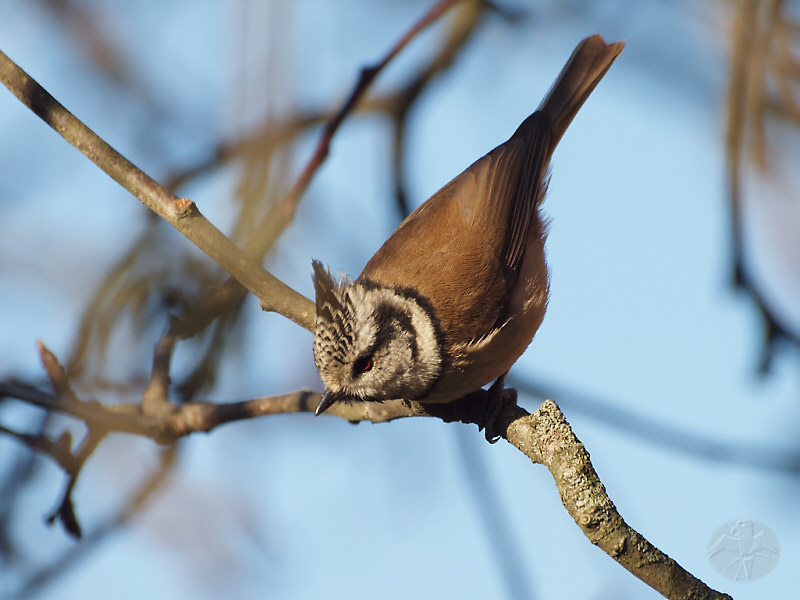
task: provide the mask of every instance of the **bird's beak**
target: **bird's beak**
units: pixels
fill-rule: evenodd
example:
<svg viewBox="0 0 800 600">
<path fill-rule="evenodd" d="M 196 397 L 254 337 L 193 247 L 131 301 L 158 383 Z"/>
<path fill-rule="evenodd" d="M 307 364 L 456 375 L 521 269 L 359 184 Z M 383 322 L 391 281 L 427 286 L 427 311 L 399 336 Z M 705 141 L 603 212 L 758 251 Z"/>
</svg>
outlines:
<svg viewBox="0 0 800 600">
<path fill-rule="evenodd" d="M 335 403 L 340 399 L 336 394 L 326 390 L 323 394 L 320 402 L 315 411 L 315 416 L 318 416 L 323 413 Z"/>
</svg>

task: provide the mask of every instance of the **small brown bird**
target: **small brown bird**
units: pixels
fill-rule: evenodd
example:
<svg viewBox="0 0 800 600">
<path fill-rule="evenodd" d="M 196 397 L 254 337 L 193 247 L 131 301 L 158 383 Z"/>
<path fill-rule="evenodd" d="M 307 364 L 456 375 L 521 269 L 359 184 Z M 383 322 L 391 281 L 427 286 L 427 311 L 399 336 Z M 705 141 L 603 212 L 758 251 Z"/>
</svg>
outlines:
<svg viewBox="0 0 800 600">
<path fill-rule="evenodd" d="M 536 112 L 527 118 L 510 139 L 470 166 L 407 217 L 370 260 L 357 280 L 336 280 L 317 260 L 313 264 L 316 299 L 315 360 L 326 389 L 315 414 L 320 414 L 337 401 L 378 401 L 401 398 L 431 403 L 452 401 L 504 376 L 530 343 L 543 319 L 548 301 L 549 280 L 544 253 L 546 227 L 538 211 L 547 190 L 549 161 L 556 146 L 574 116 L 624 47 L 624 42 L 607 44 L 599 34 L 581 41 Z"/>
</svg>

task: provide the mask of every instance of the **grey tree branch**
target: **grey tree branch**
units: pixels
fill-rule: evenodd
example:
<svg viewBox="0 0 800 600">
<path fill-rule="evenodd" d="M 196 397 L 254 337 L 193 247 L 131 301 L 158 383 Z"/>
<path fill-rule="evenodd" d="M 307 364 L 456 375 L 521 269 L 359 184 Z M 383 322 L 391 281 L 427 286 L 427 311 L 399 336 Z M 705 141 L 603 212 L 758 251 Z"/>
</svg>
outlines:
<svg viewBox="0 0 800 600">
<path fill-rule="evenodd" d="M 18 99 L 105 172 L 150 209 L 168 222 L 260 299 L 263 309 L 280 313 L 306 329 L 313 328 L 314 312 L 313 303 L 263 269 L 204 217 L 194 203 L 187 199 L 175 196 L 131 163 L 72 114 L 8 57 L 0 51 L 0 80 Z"/>
<path fill-rule="evenodd" d="M 544 465 L 552 474 L 564 506 L 589 540 L 634 575 L 669 599 L 731 599 L 728 595 L 713 590 L 685 570 L 676 562 L 653 545 L 625 522 L 608 496 L 602 483 L 593 468 L 587 451 L 577 438 L 561 412 L 552 400 L 547 400 L 531 415 L 522 415 L 511 422 L 506 433 L 507 440 L 534 461 Z"/>
<path fill-rule="evenodd" d="M 506 389 L 506 400 L 497 417 L 497 430 L 510 443 L 536 463 L 544 465 L 552 475 L 563 505 L 590 541 L 638 578 L 668 598 L 678 600 L 723 599 L 731 597 L 709 588 L 649 542 L 622 519 L 593 468 L 589 455 L 554 402 L 548 399 L 532 415 L 516 404 L 516 391 Z M 155 414 L 146 414 L 140 405 L 105 406 L 71 397 L 28 391 L 8 383 L 0 383 L 0 395 L 21 398 L 44 408 L 79 418 L 92 427 L 147 436 L 163 444 L 170 444 L 191 433 L 209 431 L 225 423 L 267 415 L 304 412 L 313 413 L 320 396 L 307 391 L 226 404 L 192 402 L 181 405 L 169 403 Z M 452 403 L 431 405 L 401 400 L 380 403 L 336 404 L 326 413 L 354 423 L 365 421 L 380 423 L 408 417 L 435 417 L 447 422 L 482 424 L 491 398 L 485 390 L 479 390 Z"/>
</svg>

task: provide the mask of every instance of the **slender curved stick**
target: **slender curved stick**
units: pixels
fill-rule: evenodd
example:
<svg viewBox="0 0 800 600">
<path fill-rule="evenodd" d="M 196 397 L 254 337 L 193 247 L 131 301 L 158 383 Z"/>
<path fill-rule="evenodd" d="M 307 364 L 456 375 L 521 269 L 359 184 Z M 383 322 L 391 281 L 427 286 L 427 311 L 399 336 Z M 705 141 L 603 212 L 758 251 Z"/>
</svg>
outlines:
<svg viewBox="0 0 800 600">
<path fill-rule="evenodd" d="M 291 189 L 275 204 L 269 209 L 264 217 L 253 229 L 244 245 L 244 252 L 253 259 L 261 260 L 293 219 L 298 205 L 313 177 L 328 155 L 333 138 L 346 118 L 352 114 L 379 73 L 423 30 L 439 18 L 459 2 L 466 3 L 465 0 L 440 0 L 402 35 L 379 62 L 362 68 L 357 82 L 340 108 L 327 120 L 311 155 Z M 233 304 L 240 295 L 240 289 L 235 280 L 228 280 L 223 286 L 196 304 L 188 314 L 176 324 L 180 335 L 186 337 L 193 335 Z M 298 120 L 313 123 L 318 117 L 306 118 Z M 480 5 L 479 0 L 470 0 L 472 5 Z M 421 81 L 417 93 L 421 90 L 426 81 Z"/>
<path fill-rule="evenodd" d="M 374 65 L 368 66 L 362 69 L 357 83 L 347 100 L 332 119 L 328 121 L 318 141 L 312 156 L 295 184 L 281 204 L 285 205 L 292 213 L 299 198 L 307 188 L 313 175 L 328 154 L 332 138 L 345 118 L 354 108 L 361 99 L 371 83 L 381 70 L 417 35 L 451 8 L 455 4 L 465 0 L 442 0 L 436 4 L 402 36 L 388 52 L 381 61 Z M 268 225 L 266 220 L 259 225 L 260 229 Z"/>
<path fill-rule="evenodd" d="M 766 159 L 764 132 L 768 90 L 771 85 L 777 86 L 779 95 L 782 87 L 781 81 L 768 81 L 769 67 L 774 58 L 770 57 L 770 45 L 781 30 L 780 24 L 791 21 L 784 13 L 786 3 L 776 0 L 768 3 L 745 0 L 738 3 L 731 30 L 731 67 L 727 100 L 726 144 L 726 170 L 727 194 L 730 207 L 730 232 L 734 290 L 745 292 L 752 300 L 762 319 L 764 330 L 763 348 L 759 368 L 760 374 L 766 374 L 772 365 L 779 341 L 784 340 L 800 347 L 800 333 L 792 329 L 771 306 L 748 265 L 745 254 L 745 240 L 743 207 L 746 160 L 745 152 L 750 149 L 751 159 L 762 169 Z M 796 111 L 790 94 L 782 109 L 791 117 Z"/>
<path fill-rule="evenodd" d="M 314 311 L 313 303 L 266 271 L 249 257 L 203 216 L 193 201 L 175 196 L 139 169 L 103 140 L 65 108 L 23 70 L 0 51 L 0 80 L 18 99 L 105 172 L 150 209 L 168 222 L 260 299 L 263 309 L 280 313 L 306 329 L 313 329 Z"/>
<path fill-rule="evenodd" d="M 80 544 L 69 549 L 43 568 L 28 576 L 20 589 L 15 592 L 12 598 L 30 600 L 78 562 L 88 557 L 94 552 L 103 547 L 102 543 L 143 510 L 150 498 L 162 488 L 173 471 L 176 463 L 176 448 L 172 447 L 167 449 L 161 454 L 160 463 L 132 494 L 118 512 L 105 520 L 86 535 Z"/>
<path fill-rule="evenodd" d="M 273 276 L 250 258 L 253 248 L 243 251 L 206 219 L 192 201 L 174 195 L 139 169 L 87 127 L 5 54 L 0 51 L 0 81 L 24 104 L 105 172 L 155 213 L 171 224 L 245 287 L 259 297 L 263 309 L 280 313 L 308 330 L 313 330 L 314 307 L 312 302 Z M 363 70 L 359 82 L 348 100 L 336 116 L 327 125 L 311 159 L 293 188 L 281 204 L 283 211 L 291 215 L 299 197 L 306 188 L 314 172 L 327 154 L 331 138 L 345 117 L 352 109 L 376 75 L 410 40 L 453 5 L 461 0 L 441 0 L 400 39 L 381 62 Z"/>
</svg>

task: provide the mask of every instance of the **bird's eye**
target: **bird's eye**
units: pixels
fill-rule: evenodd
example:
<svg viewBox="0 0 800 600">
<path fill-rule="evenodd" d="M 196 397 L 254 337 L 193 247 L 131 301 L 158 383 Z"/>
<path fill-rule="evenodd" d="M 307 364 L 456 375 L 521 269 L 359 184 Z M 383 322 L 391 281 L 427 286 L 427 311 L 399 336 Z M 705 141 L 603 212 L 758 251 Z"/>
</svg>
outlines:
<svg viewBox="0 0 800 600">
<path fill-rule="evenodd" d="M 353 366 L 354 374 L 357 375 L 367 372 L 371 370 L 373 366 L 373 362 L 371 356 L 365 356 L 367 355 L 359 357 L 354 363 Z"/>
</svg>

